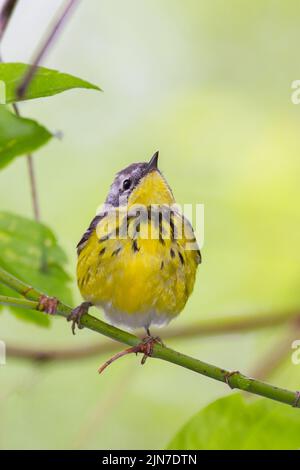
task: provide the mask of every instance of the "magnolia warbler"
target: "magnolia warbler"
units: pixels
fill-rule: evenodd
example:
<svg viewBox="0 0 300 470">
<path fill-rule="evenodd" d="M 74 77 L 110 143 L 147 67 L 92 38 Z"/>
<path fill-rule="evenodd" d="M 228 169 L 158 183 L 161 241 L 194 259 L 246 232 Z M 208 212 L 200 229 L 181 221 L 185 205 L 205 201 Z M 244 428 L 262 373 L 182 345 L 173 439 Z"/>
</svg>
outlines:
<svg viewBox="0 0 300 470">
<path fill-rule="evenodd" d="M 143 327 L 150 337 L 149 327 L 153 325 L 161 326 L 167 324 L 181 312 L 193 290 L 197 268 L 202 259 L 192 227 L 176 205 L 172 191 L 158 167 L 158 151 L 149 162 L 134 163 L 117 173 L 111 186 L 103 208 L 93 220 L 77 245 L 78 256 L 77 273 L 78 286 L 85 301 L 71 313 L 68 319 L 72 321 L 72 329 L 74 334 L 76 324 L 80 327 L 80 318 L 92 305 L 101 308 L 112 325 L 122 325 L 130 329 Z"/>
</svg>

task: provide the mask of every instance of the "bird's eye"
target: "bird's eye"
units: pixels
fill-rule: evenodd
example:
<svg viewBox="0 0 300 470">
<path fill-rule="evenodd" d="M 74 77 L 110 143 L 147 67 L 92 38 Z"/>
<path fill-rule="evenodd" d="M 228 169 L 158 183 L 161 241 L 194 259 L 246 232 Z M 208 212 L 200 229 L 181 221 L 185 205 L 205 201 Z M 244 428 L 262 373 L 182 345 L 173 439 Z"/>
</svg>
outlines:
<svg viewBox="0 0 300 470">
<path fill-rule="evenodd" d="M 124 190 L 128 190 L 130 188 L 131 184 L 131 180 L 129 179 L 125 179 L 123 182 L 123 188 Z"/>
</svg>

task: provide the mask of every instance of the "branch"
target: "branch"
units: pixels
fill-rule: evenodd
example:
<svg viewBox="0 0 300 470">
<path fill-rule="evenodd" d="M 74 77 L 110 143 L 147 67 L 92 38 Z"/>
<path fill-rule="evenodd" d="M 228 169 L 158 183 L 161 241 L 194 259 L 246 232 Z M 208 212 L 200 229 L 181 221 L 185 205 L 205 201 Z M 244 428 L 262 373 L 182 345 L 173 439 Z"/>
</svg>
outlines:
<svg viewBox="0 0 300 470">
<path fill-rule="evenodd" d="M 32 201 L 33 208 L 35 220 L 40 221 L 40 214 L 38 201 L 36 184 L 34 168 L 32 155 L 28 154 L 26 157 L 27 161 L 29 178 L 30 182 Z M 19 0 L 6 0 L 6 1 L 0 13 L 0 43 L 2 39 L 5 32 L 10 19 L 17 4 Z M 13 103 L 13 108 L 17 116 L 20 116 L 20 113 L 17 104 Z M 2 63 L 2 58 L 0 54 L 0 60 Z"/>
<path fill-rule="evenodd" d="M 40 213 L 36 182 L 34 166 L 32 154 L 27 154 L 26 158 L 27 160 L 28 172 L 31 191 L 32 207 L 33 207 L 34 217 L 36 221 L 40 221 Z M 16 103 L 12 103 L 14 104 L 12 105 L 16 115 L 19 116 L 21 115 L 18 105 Z"/>
<path fill-rule="evenodd" d="M 182 339 L 200 337 L 205 337 L 253 331 L 261 329 L 289 323 L 294 327 L 299 320 L 299 310 L 289 312 L 252 314 L 241 316 L 234 315 L 226 318 L 218 319 L 203 321 L 196 324 L 184 327 L 174 327 L 164 332 L 164 339 Z M 89 344 L 82 346 L 62 348 L 52 348 L 50 347 L 42 349 L 38 347 L 29 347 L 25 345 L 7 344 L 7 352 L 8 356 L 26 360 L 49 361 L 56 361 L 75 360 L 117 351 L 118 349 L 118 344 L 111 342 L 100 343 L 98 342 L 94 344 Z M 264 378 L 258 374 L 253 374 L 255 377 Z"/>
<path fill-rule="evenodd" d="M 80 346 L 79 347 L 53 348 L 41 349 L 36 347 L 32 347 L 10 344 L 6 344 L 6 352 L 8 357 L 12 357 L 23 360 L 27 360 L 39 362 L 65 361 L 69 361 L 107 354 L 113 353 L 118 350 L 118 343 L 106 341 L 100 343 L 98 342 L 92 345 Z"/>
<path fill-rule="evenodd" d="M 277 401 L 291 405 L 295 407 L 300 407 L 300 393 L 287 390 L 247 377 L 239 372 L 231 372 L 183 354 L 159 344 L 155 344 L 153 348 L 153 352 L 152 356 L 180 366 L 216 380 L 228 384 L 231 388 L 235 388 L 268 398 Z M 17 279 L 5 271 L 0 268 L 0 282 L 4 284 L 22 295 L 26 299 L 15 299 L 4 296 L 0 296 L 0 304 L 13 304 L 17 301 L 19 306 L 23 305 L 26 308 L 41 310 L 40 304 L 39 300 L 43 294 L 34 288 Z M 121 343 L 131 346 L 137 346 L 141 343 L 139 338 L 131 334 L 104 322 L 86 313 L 80 321 L 83 326 Z M 59 301 L 57 307 L 57 314 L 66 318 L 72 309 L 68 306 Z"/>
<path fill-rule="evenodd" d="M 291 346 L 293 342 L 299 335 L 299 321 L 296 321 L 288 331 L 285 337 L 280 339 L 280 341 L 276 342 L 272 347 L 267 353 L 264 358 L 260 360 L 256 367 L 253 370 L 253 374 L 260 379 L 264 379 L 274 374 L 291 352 Z"/>
<path fill-rule="evenodd" d="M 75 6 L 78 2 L 78 0 L 68 0 L 62 12 L 54 22 L 54 24 L 52 28 L 42 44 L 39 48 L 34 57 L 31 65 L 26 73 L 23 78 L 22 82 L 18 87 L 16 91 L 17 96 L 20 100 L 25 96 L 27 89 L 35 74 L 37 68 L 39 64 L 49 49 L 60 29 L 71 12 Z"/>
<path fill-rule="evenodd" d="M 27 89 L 34 75 L 38 65 L 53 41 L 60 28 L 70 12 L 78 0 L 70 0 L 66 5 L 66 6 L 60 17 L 56 20 L 53 28 L 35 56 L 32 66 L 29 68 L 17 90 L 17 97 L 20 99 L 24 97 Z M 40 213 L 34 167 L 32 154 L 27 154 L 27 160 L 28 172 L 30 184 L 32 201 L 34 216 L 36 221 L 40 221 Z M 18 0 L 7 0 L 0 14 L 0 42 L 6 29 L 8 23 Z M 20 113 L 17 104 L 13 104 L 14 111 L 19 117 Z"/>
<path fill-rule="evenodd" d="M 0 15 L 0 41 L 1 41 L 13 12 L 18 0 L 6 0 L 1 10 Z"/>
</svg>

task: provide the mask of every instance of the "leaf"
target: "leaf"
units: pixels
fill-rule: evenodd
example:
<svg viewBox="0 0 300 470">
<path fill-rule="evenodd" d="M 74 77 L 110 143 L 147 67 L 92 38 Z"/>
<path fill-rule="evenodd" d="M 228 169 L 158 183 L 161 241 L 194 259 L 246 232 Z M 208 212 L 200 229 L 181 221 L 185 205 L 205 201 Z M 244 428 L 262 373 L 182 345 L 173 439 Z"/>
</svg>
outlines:
<svg viewBox="0 0 300 470">
<path fill-rule="evenodd" d="M 0 63 L 0 81 L 2 80 L 5 84 L 6 103 L 13 103 L 11 102 L 33 99 L 43 97 L 51 96 L 71 89 L 78 88 L 92 89 L 102 91 L 99 87 L 86 81 L 69 74 L 61 73 L 55 70 L 42 67 L 37 67 L 35 74 L 26 92 L 26 96 L 21 99 L 16 98 L 16 90 L 30 65 L 22 63 Z"/>
<path fill-rule="evenodd" d="M 53 232 L 45 225 L 20 216 L 5 212 L 0 212 L 0 266 L 25 282 L 32 285 L 50 296 L 56 296 L 65 302 L 70 303 L 72 299 L 71 293 L 69 285 L 70 279 L 69 275 L 65 272 L 65 266 L 67 261 L 66 256 L 62 249 L 58 244 Z M 19 317 L 25 320 L 31 321 L 45 326 L 50 324 L 50 317 L 37 312 L 11 307 L 11 310 Z M 0 284 L 0 293 L 3 295 L 16 296 L 16 293 L 5 287 Z"/>
<path fill-rule="evenodd" d="M 239 394 L 235 394 L 216 401 L 204 408 L 197 414 L 178 432 L 169 445 L 168 449 L 193 450 L 198 449 L 215 450 L 242 449 L 271 450 L 300 449 L 300 410 L 265 399 L 260 399 L 249 403 Z"/>
<path fill-rule="evenodd" d="M 0 104 L 0 168 L 2 168 L 9 164 L 11 160 L 17 156 L 33 151 L 48 142 L 52 135 L 48 130 L 33 120 L 25 118 L 19 117 L 12 113 L 4 106 Z"/>
</svg>

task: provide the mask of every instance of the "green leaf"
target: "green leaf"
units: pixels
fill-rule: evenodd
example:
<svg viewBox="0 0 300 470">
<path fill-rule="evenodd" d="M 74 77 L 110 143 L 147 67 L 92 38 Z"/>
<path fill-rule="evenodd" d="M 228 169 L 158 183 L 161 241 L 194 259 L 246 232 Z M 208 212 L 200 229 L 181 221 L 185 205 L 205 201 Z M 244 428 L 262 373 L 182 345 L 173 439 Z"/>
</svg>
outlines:
<svg viewBox="0 0 300 470">
<path fill-rule="evenodd" d="M 216 401 L 206 407 L 193 417 L 178 433 L 167 448 L 177 450 L 188 450 L 203 449 L 226 450 L 231 449 L 238 450 L 255 449 L 259 450 L 286 449 L 300 449 L 300 410 L 265 399 L 260 399 L 249 403 L 239 394 L 235 394 Z"/>
<path fill-rule="evenodd" d="M 26 100 L 50 96 L 72 89 L 77 88 L 93 89 L 95 90 L 102 91 L 99 87 L 86 81 L 69 74 L 61 73 L 55 70 L 42 67 L 37 67 L 33 80 L 32 80 L 22 100 Z M 22 63 L 0 63 L 0 81 L 2 80 L 5 84 L 6 103 L 11 103 L 16 101 L 20 101 L 16 96 L 16 90 L 30 65 Z"/>
<path fill-rule="evenodd" d="M 56 296 L 67 303 L 72 301 L 71 291 L 69 286 L 70 278 L 64 269 L 67 261 L 66 256 L 62 249 L 59 245 L 52 231 L 45 225 L 23 217 L 9 213 L 4 212 L 0 212 L 0 266 L 25 282 L 34 286 L 50 296 Z M 50 317 L 33 311 L 12 307 L 11 310 L 19 317 L 25 320 L 31 321 L 45 326 L 49 325 Z M 0 284 L 0 293 L 3 295 L 16 296 L 16 293 L 5 287 Z"/>
<path fill-rule="evenodd" d="M 25 118 L 19 117 L 12 113 L 4 106 L 0 104 L 0 169 L 7 165 L 15 157 L 35 150 L 46 143 L 53 135 L 45 128 L 33 120 Z"/>
</svg>

